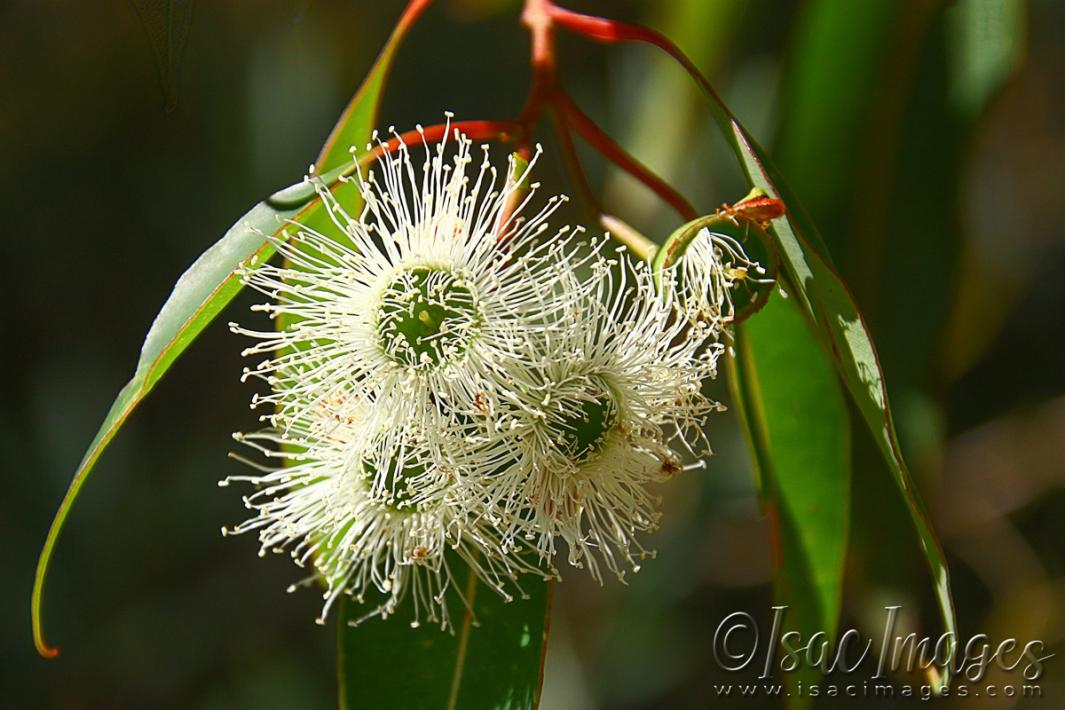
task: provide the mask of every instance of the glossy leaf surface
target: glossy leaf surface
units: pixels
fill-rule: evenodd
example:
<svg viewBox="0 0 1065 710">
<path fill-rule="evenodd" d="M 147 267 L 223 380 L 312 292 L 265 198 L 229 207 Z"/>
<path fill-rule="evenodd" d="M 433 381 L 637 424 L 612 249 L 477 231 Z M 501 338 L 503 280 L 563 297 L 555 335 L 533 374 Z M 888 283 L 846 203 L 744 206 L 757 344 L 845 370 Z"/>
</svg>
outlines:
<svg viewBox="0 0 1065 710">
<path fill-rule="evenodd" d="M 873 341 L 854 300 L 833 267 L 815 226 L 766 154 L 697 69 L 670 40 L 652 31 L 630 25 L 599 21 L 588 30 L 604 41 L 641 41 L 657 46 L 678 61 L 706 93 L 713 117 L 733 151 L 751 187 L 785 204 L 787 214 L 772 220 L 768 234 L 780 258 L 782 276 L 788 290 L 810 322 L 870 430 L 906 504 L 928 566 L 945 631 L 956 634 L 956 620 L 945 557 L 902 456 L 890 408 L 885 381 Z M 693 232 L 721 218 L 713 215 L 692 221 L 677 231 L 671 239 L 690 239 Z M 949 669 L 944 669 L 943 683 L 949 683 Z M 573 27 L 580 23 L 571 19 L 563 20 Z"/>
<path fill-rule="evenodd" d="M 303 223 L 320 223 L 324 212 L 313 192 L 295 184 L 278 194 L 299 197 L 265 201 L 255 206 L 181 276 L 146 336 L 134 375 L 120 392 L 78 467 L 50 528 L 38 562 L 32 598 L 32 620 L 35 644 L 42 656 L 54 657 L 59 651 L 49 646 L 44 637 L 42 615 L 42 597 L 52 555 L 73 503 L 100 456 L 136 407 L 204 328 L 232 299 L 242 286 L 233 271 L 246 263 L 261 263 L 274 254 L 273 247 L 267 242 L 266 235 L 279 235 L 283 220 L 296 218 Z M 319 162 L 334 161 L 342 151 L 345 156 L 349 153 L 337 143 L 337 137 L 354 140 L 361 135 L 363 143 L 369 138 L 383 86 L 395 48 L 417 16 L 429 3 L 424 0 L 413 0 L 400 23 L 324 147 Z"/>
<path fill-rule="evenodd" d="M 718 98 L 711 93 L 715 114 L 752 186 L 762 190 L 771 197 L 782 200 L 789 213 L 772 221 L 770 233 L 780 254 L 782 272 L 789 291 L 813 325 L 818 338 L 829 353 L 839 374 L 876 442 L 906 503 L 928 566 L 945 631 L 956 634 L 956 619 L 945 556 L 929 520 L 900 449 L 889 403 L 886 386 L 874 343 L 853 298 L 825 255 L 824 247 L 812 223 L 793 194 L 783 181 L 763 150 Z M 944 671 L 943 683 L 949 683 L 949 674 Z"/>
<path fill-rule="evenodd" d="M 46 657 L 55 656 L 59 651 L 48 646 L 43 635 L 41 603 L 51 557 L 72 505 L 100 456 L 137 406 L 151 391 L 176 360 L 239 291 L 241 286 L 235 270 L 245 264 L 260 263 L 270 258 L 275 251 L 263 236 L 279 231 L 280 221 L 297 215 L 296 211 L 278 211 L 261 202 L 253 208 L 179 278 L 173 291 L 154 321 L 145 339 L 134 375 L 120 392 L 78 467 L 54 519 L 39 558 L 32 601 L 34 636 L 38 651 Z"/>
<path fill-rule="evenodd" d="M 765 511 L 775 532 L 776 602 L 787 607 L 784 617 L 785 628 L 799 630 L 805 639 L 820 631 L 834 639 L 840 612 L 850 515 L 850 422 L 838 380 L 831 364 L 796 304 L 774 293 L 764 309 L 738 327 L 731 381 L 736 408 L 743 419 L 761 485 Z M 790 673 L 788 678 L 816 682 L 815 669 L 804 668 L 805 676 Z M 797 697 L 791 700 L 792 707 L 801 707 L 809 699 Z"/>
</svg>

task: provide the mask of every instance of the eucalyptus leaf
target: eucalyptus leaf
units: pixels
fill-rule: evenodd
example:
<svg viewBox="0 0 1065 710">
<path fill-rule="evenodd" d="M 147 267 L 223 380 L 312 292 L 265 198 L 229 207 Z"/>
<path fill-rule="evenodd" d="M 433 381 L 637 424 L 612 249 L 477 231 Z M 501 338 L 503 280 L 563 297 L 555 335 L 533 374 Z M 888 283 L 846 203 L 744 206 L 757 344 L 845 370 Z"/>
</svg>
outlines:
<svg viewBox="0 0 1065 710">
<path fill-rule="evenodd" d="M 873 435 L 907 505 L 929 568 L 945 631 L 957 635 L 956 618 L 945 557 L 901 452 L 888 399 L 887 390 L 874 344 L 867 327 L 849 291 L 817 247 L 820 241 L 812 224 L 757 144 L 734 117 L 729 116 L 725 123 L 730 132 L 731 142 L 752 185 L 783 201 L 789 214 L 773 220 L 771 233 L 780 252 L 782 272 L 791 292 L 813 324 L 821 342 L 828 350 L 864 421 Z M 944 667 L 942 681 L 944 686 L 950 682 L 949 668 Z"/>
<path fill-rule="evenodd" d="M 327 221 L 320 200 L 302 183 L 281 191 L 254 207 L 194 263 L 177 282 L 173 292 L 160 311 L 145 340 L 133 378 L 120 392 L 78 467 L 49 529 L 37 566 L 31 603 L 32 622 L 35 645 L 42 656 L 55 657 L 59 650 L 48 645 L 43 632 L 42 601 L 45 584 L 55 546 L 74 502 L 100 456 L 136 407 L 204 328 L 232 299 L 242 286 L 234 271 L 244 264 L 261 263 L 273 256 L 274 250 L 267 240 L 267 235 L 281 236 L 281 221 L 288 219 L 317 224 Z M 348 156 L 347 146 L 337 143 L 338 139 L 364 142 L 369 139 L 383 86 L 395 49 L 418 13 L 429 3 L 424 0 L 413 0 L 360 88 L 332 132 L 319 158 L 320 163 L 331 161 L 341 154 Z M 160 19 L 157 4 L 148 3 L 154 30 Z M 343 171 L 337 170 L 325 176 L 333 180 Z"/>
<path fill-rule="evenodd" d="M 245 265 L 261 263 L 271 257 L 275 250 L 264 236 L 279 232 L 282 220 L 299 217 L 297 211 L 278 211 L 261 202 L 254 207 L 192 265 L 178 280 L 170 296 L 158 314 L 145 339 L 134 375 L 120 392 L 78 467 L 51 526 L 38 562 L 32 601 L 34 636 L 38 651 L 47 658 L 57 655 L 58 651 L 48 646 L 43 635 L 41 603 L 51 557 L 72 505 L 100 456 L 137 406 L 151 391 L 174 362 L 242 288 L 236 270 Z"/>
<path fill-rule="evenodd" d="M 714 118 L 734 153 L 752 188 L 785 204 L 786 214 L 772 220 L 767 233 L 780 257 L 782 278 L 788 290 L 812 324 L 819 340 L 828 353 L 883 456 L 904 499 L 930 572 L 944 630 L 956 636 L 956 619 L 945 556 L 929 520 L 900 449 L 881 367 L 870 333 L 851 295 L 831 264 L 827 251 L 814 225 L 767 155 L 695 67 L 665 38 L 641 33 L 641 37 L 670 53 L 685 67 L 707 95 Z M 721 215 L 711 215 L 691 222 L 678 229 L 662 248 L 669 251 L 669 259 L 679 258 L 682 249 L 672 253 L 672 242 L 686 243 L 701 229 L 721 219 Z M 940 684 L 945 687 L 950 681 L 950 668 L 944 666 Z"/>
<path fill-rule="evenodd" d="M 399 707 L 411 710 L 531 710 L 539 705 L 550 602 L 550 584 L 534 578 L 521 581 L 528 598 L 506 602 L 493 590 L 478 582 L 472 570 L 464 569 L 464 596 L 470 603 L 472 614 L 454 591 L 449 596 L 449 606 L 456 628 L 453 634 L 431 625 L 412 628 L 404 621 L 411 616 L 411 601 L 401 604 L 395 618 L 367 620 L 355 627 L 347 623 L 366 611 L 348 599 L 341 604 L 338 628 L 338 673 L 340 680 L 340 705 L 341 709 Z"/>
<path fill-rule="evenodd" d="M 763 507 L 777 533 L 776 603 L 788 606 L 784 619 L 788 629 L 798 629 L 807 640 L 819 631 L 834 639 L 840 613 L 850 514 L 850 422 L 839 382 L 828 359 L 796 304 L 775 294 L 758 314 L 737 327 L 736 357 L 729 359 L 735 406 L 744 423 L 762 491 Z M 816 682 L 816 668 L 802 668 L 789 679 Z M 795 693 L 788 699 L 791 708 L 808 707 L 810 698 Z"/>
</svg>

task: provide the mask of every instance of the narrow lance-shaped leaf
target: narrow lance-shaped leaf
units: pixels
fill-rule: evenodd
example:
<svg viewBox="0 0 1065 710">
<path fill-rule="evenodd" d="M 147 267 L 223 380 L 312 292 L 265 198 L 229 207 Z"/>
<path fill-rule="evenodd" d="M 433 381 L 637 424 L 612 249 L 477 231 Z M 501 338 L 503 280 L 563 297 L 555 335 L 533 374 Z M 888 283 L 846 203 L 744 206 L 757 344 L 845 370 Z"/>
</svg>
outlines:
<svg viewBox="0 0 1065 710">
<path fill-rule="evenodd" d="M 850 423 L 838 381 L 831 364 L 795 303 L 775 294 L 757 315 L 737 326 L 736 357 L 729 359 L 734 405 L 743 420 L 762 488 L 765 512 L 775 529 L 776 598 L 778 603 L 787 606 L 784 619 L 787 629 L 796 629 L 807 639 L 819 631 L 834 639 L 841 606 L 843 576 L 848 537 L 850 489 Z M 805 668 L 795 672 L 793 681 L 816 682 L 816 668 Z M 790 708 L 808 707 L 811 699 L 797 692 L 789 698 Z"/>
<path fill-rule="evenodd" d="M 181 276 L 146 336 L 134 375 L 119 393 L 78 467 L 53 521 L 39 558 L 32 599 L 32 615 L 35 644 L 41 656 L 54 657 L 59 651 L 46 643 L 43 632 L 42 599 L 52 554 L 71 508 L 98 459 L 139 403 L 147 396 L 173 363 L 240 290 L 241 284 L 234 272 L 243 265 L 266 261 L 275 251 L 264 239 L 264 234 L 272 234 L 279 229 L 279 221 L 296 216 L 297 210 L 276 210 L 261 202 L 251 210 Z"/>
<path fill-rule="evenodd" d="M 905 500 L 933 580 L 933 585 L 945 631 L 956 637 L 956 621 L 945 557 L 900 451 L 885 384 L 873 341 L 850 293 L 832 267 L 816 229 L 763 150 L 733 114 L 690 60 L 667 38 L 646 28 L 578 14 L 556 7 L 551 16 L 559 25 L 603 42 L 639 41 L 661 48 L 685 68 L 708 97 L 713 116 L 733 150 L 752 187 L 787 206 L 786 214 L 771 220 L 770 235 L 781 258 L 782 275 L 831 358 L 878 445 Z M 689 240 L 714 217 L 690 222 L 675 233 L 670 242 Z M 942 686 L 949 684 L 949 664 L 943 666 Z"/>
<path fill-rule="evenodd" d="M 935 592 L 946 631 L 956 635 L 956 621 L 945 557 L 901 453 L 887 395 L 887 390 L 873 341 L 852 297 L 834 270 L 803 235 L 797 225 L 803 223 L 802 216 L 794 216 L 791 210 L 798 209 L 792 196 L 780 188 L 745 130 L 733 118 L 731 124 L 738 153 L 753 184 L 788 205 L 790 215 L 773 220 L 772 234 L 781 253 L 782 270 L 789 288 L 814 326 L 819 338 L 830 353 L 839 373 L 878 445 L 906 502 L 931 573 Z M 949 684 L 949 663 L 943 667 L 942 685 Z"/>
<path fill-rule="evenodd" d="M 901 454 L 887 398 L 886 386 L 872 340 L 853 299 L 835 272 L 794 226 L 796 203 L 785 198 L 781 203 L 789 206 L 789 215 L 772 219 L 772 230 L 766 230 L 780 256 L 781 276 L 788 290 L 809 320 L 875 439 L 905 500 L 933 578 L 934 589 L 946 631 L 956 634 L 955 618 L 945 558 Z M 756 191 L 780 200 L 785 193 L 776 186 L 739 124 L 733 122 L 737 144 L 745 147 L 741 153 Z M 681 256 L 684 247 L 700 230 L 722 220 L 720 213 L 687 223 L 671 235 L 655 259 L 660 265 Z M 949 667 L 943 666 L 942 684 L 949 684 Z"/>
<path fill-rule="evenodd" d="M 49 529 L 37 566 L 31 603 L 32 622 L 35 645 L 42 656 L 55 657 L 59 650 L 48 645 L 43 633 L 42 601 L 45 584 L 55 546 L 74 502 L 99 458 L 136 407 L 150 392 L 175 361 L 242 287 L 235 271 L 243 265 L 262 262 L 273 256 L 274 250 L 265 235 L 281 236 L 282 222 L 291 218 L 303 222 L 323 211 L 313 189 L 302 183 L 281 191 L 266 201 L 255 206 L 181 276 L 146 336 L 134 375 L 117 397 L 78 467 Z M 396 47 L 420 12 L 429 4 L 428 0 L 412 0 L 393 34 L 323 150 L 322 157 L 332 160 L 341 150 L 334 137 L 365 143 L 369 138 L 386 75 Z M 322 177 L 329 185 L 352 167 L 341 166 Z"/>
<path fill-rule="evenodd" d="M 999 4 L 1023 11 L 1024 2 L 899 3 L 883 0 L 849 4 L 819 0 L 805 5 L 800 16 L 809 30 L 797 35 L 779 120 L 774 157 L 818 223 L 867 323 L 876 334 L 880 361 L 889 378 L 895 423 L 907 456 L 919 481 L 933 475 L 943 447 L 944 429 L 930 424 L 943 416 L 941 397 L 943 334 L 958 307 L 957 277 L 965 271 L 957 187 L 978 105 L 969 105 L 967 88 L 976 88 L 983 103 L 1009 73 L 1000 61 L 1019 45 L 1008 36 L 995 36 L 1013 23 L 999 23 Z M 907 534 L 884 539 L 883 530 L 900 522 L 907 509 L 882 498 L 888 489 L 878 480 L 855 490 L 855 567 L 861 588 L 891 589 L 907 582 L 914 572 L 908 556 L 913 543 Z M 878 449 L 859 446 L 856 470 L 878 470 Z M 962 50 L 955 65 L 962 75 L 950 72 L 953 46 Z M 980 60 L 969 53 L 987 41 Z M 982 276 L 975 293 L 989 292 Z M 948 346 L 943 352 L 959 353 L 962 349 Z M 874 626 L 880 621 L 870 617 L 862 622 Z M 883 60 L 889 46 L 892 59 Z"/>
</svg>

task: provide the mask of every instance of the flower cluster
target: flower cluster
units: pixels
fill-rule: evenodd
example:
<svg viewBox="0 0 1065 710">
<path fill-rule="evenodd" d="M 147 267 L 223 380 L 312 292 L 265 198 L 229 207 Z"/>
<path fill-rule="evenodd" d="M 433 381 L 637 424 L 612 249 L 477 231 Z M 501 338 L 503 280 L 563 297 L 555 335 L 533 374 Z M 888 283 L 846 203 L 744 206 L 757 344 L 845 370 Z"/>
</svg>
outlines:
<svg viewBox="0 0 1065 710">
<path fill-rule="evenodd" d="M 466 568 L 506 598 L 520 593 L 523 574 L 557 578 L 556 557 L 563 547 L 570 562 L 600 579 L 603 569 L 621 577 L 649 553 L 637 538 L 658 526 L 658 499 L 653 488 L 709 452 L 700 427 L 707 412 L 722 408 L 701 393 L 704 380 L 714 377 L 731 306 L 720 272 L 720 249 L 703 255 L 713 272 L 667 273 L 664 287 L 657 287 L 649 265 L 607 248 L 605 239 L 574 239 L 580 230 L 549 230 L 548 219 L 565 198 L 556 196 L 531 212 L 538 185 L 527 185 L 528 167 L 511 158 L 505 175 L 497 173 L 484 146 L 476 168 L 472 142 L 456 131 L 453 143 L 425 144 L 421 164 L 403 143 L 391 154 L 379 140 L 376 168 L 347 179 L 358 189 L 360 212 L 352 216 L 324 185 L 318 189 L 341 238 L 296 223 L 275 243 L 285 262 L 246 269 L 242 280 L 270 299 L 255 308 L 273 319 L 273 329 L 231 328 L 256 340 L 244 353 L 261 361 L 244 372 L 268 384 L 268 393 L 254 397 L 264 429 L 235 437 L 264 456 L 256 475 L 227 477 L 255 487 L 244 500 L 254 517 L 225 533 L 257 532 L 263 553 L 286 550 L 326 586 L 322 620 L 341 594 L 367 604 L 365 617 L 393 615 L 401 603 L 412 603 L 414 625 L 425 619 L 449 627 L 447 595 L 462 592 L 455 575 Z M 714 299 L 716 318 L 692 317 L 689 302 Z"/>
</svg>

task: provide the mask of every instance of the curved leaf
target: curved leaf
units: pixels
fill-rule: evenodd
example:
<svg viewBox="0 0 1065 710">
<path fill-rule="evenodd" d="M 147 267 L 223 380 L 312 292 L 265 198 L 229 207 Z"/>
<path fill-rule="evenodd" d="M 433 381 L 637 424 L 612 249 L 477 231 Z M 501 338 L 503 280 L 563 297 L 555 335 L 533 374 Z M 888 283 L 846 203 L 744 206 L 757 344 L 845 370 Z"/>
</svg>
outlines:
<svg viewBox="0 0 1065 710">
<path fill-rule="evenodd" d="M 255 206 L 181 276 L 146 336 L 136 370 L 131 380 L 120 392 L 77 469 L 50 527 L 37 566 L 31 603 L 32 622 L 35 645 L 42 656 L 55 657 L 59 650 L 48 645 L 43 634 L 42 597 L 53 552 L 72 505 L 100 456 L 136 407 L 188 346 L 237 293 L 242 286 L 233 271 L 245 263 L 260 263 L 271 257 L 275 249 L 266 241 L 266 234 L 280 235 L 280 220 L 293 219 L 314 225 L 328 221 L 313 191 L 301 184 L 284 189 L 266 201 Z M 360 145 L 369 140 L 385 77 L 396 47 L 414 20 L 431 0 L 412 0 L 393 34 L 331 134 L 319 157 L 319 164 L 335 163 L 341 154 L 349 161 L 348 144 Z M 338 169 L 327 175 L 331 181 L 350 168 Z"/>
<path fill-rule="evenodd" d="M 834 270 L 812 245 L 802 228 L 812 229 L 793 196 L 782 187 L 759 148 L 735 119 L 730 119 L 734 145 L 752 184 L 785 203 L 790 213 L 773 221 L 771 233 L 781 253 L 782 271 L 797 302 L 813 324 L 818 337 L 830 354 L 837 370 L 882 453 L 906 502 L 931 574 L 940 612 L 946 631 L 956 635 L 956 621 L 945 557 L 901 453 L 888 399 L 886 386 L 873 341 L 852 297 Z M 944 666 L 942 680 L 943 687 L 950 683 L 949 667 Z"/>
<path fill-rule="evenodd" d="M 297 216 L 296 210 L 278 211 L 261 202 L 253 208 L 179 278 L 170 296 L 157 316 L 145 339 L 134 375 L 118 395 L 81 462 L 53 520 L 38 562 L 32 600 L 32 615 L 35 644 L 41 656 L 54 657 L 59 651 L 46 643 L 43 632 L 41 603 L 50 562 L 59 535 L 64 526 L 71 507 L 98 459 L 138 404 L 147 396 L 173 363 L 242 287 L 234 271 L 245 264 L 261 263 L 270 257 L 275 250 L 263 237 L 279 231 L 279 221 Z"/>
<path fill-rule="evenodd" d="M 881 367 L 869 331 L 850 294 L 834 270 L 816 228 L 765 153 L 687 56 L 665 36 L 643 27 L 583 15 L 555 8 L 551 16 L 559 25 L 604 42 L 640 41 L 660 48 L 681 64 L 705 93 L 710 103 L 711 113 L 738 160 L 751 186 L 784 203 L 788 213 L 772 220 L 770 235 L 780 254 L 782 273 L 804 314 L 812 322 L 818 338 L 827 351 L 861 415 L 873 435 L 905 501 L 927 562 L 945 631 L 957 638 L 956 621 L 946 560 L 900 451 Z M 942 668 L 941 688 L 950 684 L 949 663 Z M 713 216 L 690 223 L 677 232 L 699 228 Z"/>
<path fill-rule="evenodd" d="M 851 294 L 824 257 L 820 240 L 798 202 L 782 183 L 762 151 L 739 123 L 730 116 L 726 121 L 735 150 L 752 186 L 787 206 L 788 213 L 771 221 L 772 229 L 765 231 L 779 253 L 782 279 L 801 310 L 812 324 L 818 339 L 826 350 L 878 446 L 905 501 L 932 576 L 934 591 L 946 632 L 956 635 L 956 622 L 945 557 L 901 453 L 887 395 L 886 385 L 873 341 Z M 693 220 L 676 231 L 660 252 L 663 260 L 677 258 L 684 245 L 700 230 L 722 220 L 722 213 Z M 949 667 L 944 666 L 941 682 L 944 687 L 950 682 Z"/>
<path fill-rule="evenodd" d="M 359 613 L 353 602 L 343 600 L 338 627 L 338 666 L 340 705 L 341 709 L 399 707 L 411 710 L 527 710 L 538 706 L 541 688 L 550 601 L 550 584 L 534 578 L 524 584 L 529 598 L 506 602 L 496 592 L 478 582 L 470 570 L 464 595 L 470 602 L 474 613 L 465 609 L 455 593 L 449 599 L 451 614 L 457 625 L 453 635 L 432 626 L 413 629 L 402 620 L 410 616 L 410 603 L 402 605 L 394 618 L 384 621 L 373 619 L 352 628 L 345 622 Z"/>
</svg>

